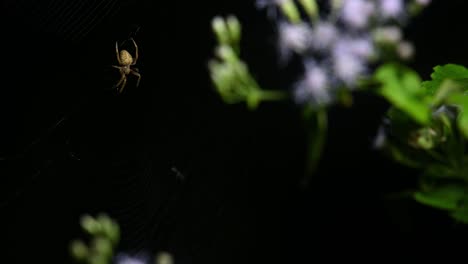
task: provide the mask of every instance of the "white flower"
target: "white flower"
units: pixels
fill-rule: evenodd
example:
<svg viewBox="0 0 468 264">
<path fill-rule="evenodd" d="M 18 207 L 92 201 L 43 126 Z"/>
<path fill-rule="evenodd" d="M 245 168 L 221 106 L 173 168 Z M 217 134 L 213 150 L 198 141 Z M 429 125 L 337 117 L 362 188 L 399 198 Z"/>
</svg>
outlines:
<svg viewBox="0 0 468 264">
<path fill-rule="evenodd" d="M 331 47 L 337 38 L 337 37 L 339 33 L 337 29 L 333 24 L 326 22 L 321 22 L 314 26 L 312 41 L 312 44 L 315 48 L 319 50 L 323 50 Z"/>
<path fill-rule="evenodd" d="M 342 18 L 345 23 L 350 26 L 357 29 L 361 29 L 367 26 L 370 19 L 375 13 L 375 7 L 373 2 L 366 0 L 343 0 L 342 11 Z"/>
<path fill-rule="evenodd" d="M 380 0 L 380 11 L 383 17 L 386 18 L 396 18 L 402 15 L 404 11 L 405 7 L 403 1 L 404 0 Z"/>
<path fill-rule="evenodd" d="M 331 98 L 329 91 L 329 87 L 330 83 L 329 79 L 329 75 L 325 68 L 319 66 L 314 63 L 307 63 L 304 77 L 299 83 L 296 88 L 295 94 L 297 101 L 304 102 L 312 100 L 319 104 L 325 104 L 329 102 Z"/>
</svg>

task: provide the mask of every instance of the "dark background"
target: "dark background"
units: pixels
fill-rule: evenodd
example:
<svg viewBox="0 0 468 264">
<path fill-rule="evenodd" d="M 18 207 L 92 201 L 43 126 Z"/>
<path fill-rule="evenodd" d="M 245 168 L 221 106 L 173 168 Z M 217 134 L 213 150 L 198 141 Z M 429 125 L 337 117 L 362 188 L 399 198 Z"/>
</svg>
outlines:
<svg viewBox="0 0 468 264">
<path fill-rule="evenodd" d="M 299 109 L 289 103 L 265 104 L 257 111 L 249 113 L 244 105 L 225 105 L 213 90 L 206 69 L 214 44 L 210 28 L 210 19 L 217 14 L 237 14 L 244 25 L 243 55 L 262 85 L 274 88 L 284 87 L 294 76 L 289 69 L 283 74 L 276 61 L 272 26 L 250 1 L 145 1 L 117 0 L 95 1 L 63 1 L 3 0 L 1 11 L 1 56 L 3 63 L 0 88 L 0 212 L 1 262 L 10 263 L 69 263 L 67 244 L 73 238 L 84 238 L 77 221 L 83 213 L 106 212 L 119 221 L 124 235 L 119 250 L 131 252 L 167 250 L 175 255 L 176 263 L 310 263 L 324 257 L 329 260 L 345 256 L 349 259 L 370 259 L 373 254 L 400 259 L 409 256 L 420 258 L 443 254 L 455 255 L 467 234 L 466 227 L 455 224 L 443 213 L 418 205 L 407 198 L 397 199 L 391 194 L 416 186 L 416 172 L 393 163 L 372 149 L 372 141 L 387 105 L 383 100 L 365 95 L 357 95 L 352 109 L 333 108 L 330 113 L 330 129 L 326 149 L 318 171 L 307 189 L 301 189 L 298 185 L 303 174 L 306 132 Z M 465 12 L 468 6 L 466 0 L 437 1 L 408 27 L 408 37 L 416 44 L 417 52 L 413 66 L 427 79 L 434 65 L 447 63 L 468 64 Z M 141 85 L 136 87 L 131 77 L 123 94 L 117 95 L 111 87 L 120 77 L 109 65 L 116 64 L 114 44 L 125 40 L 132 35 L 140 47 L 139 69 L 142 75 Z"/>
</svg>

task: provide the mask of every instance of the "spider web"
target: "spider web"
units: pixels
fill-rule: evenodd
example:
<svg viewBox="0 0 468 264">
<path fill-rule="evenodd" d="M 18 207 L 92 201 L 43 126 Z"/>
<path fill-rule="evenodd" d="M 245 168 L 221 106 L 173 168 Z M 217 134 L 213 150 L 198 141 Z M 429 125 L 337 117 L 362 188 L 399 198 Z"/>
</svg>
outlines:
<svg viewBox="0 0 468 264">
<path fill-rule="evenodd" d="M 78 41 L 84 38 L 94 29 L 98 26 L 106 19 L 115 15 L 121 7 L 121 0 L 102 0 L 98 1 L 94 0 L 66 1 L 56 0 L 40 1 L 20 0 L 18 1 L 11 1 L 8 5 L 19 10 L 23 20 L 30 23 L 41 30 L 61 37 L 66 40 Z"/>
</svg>

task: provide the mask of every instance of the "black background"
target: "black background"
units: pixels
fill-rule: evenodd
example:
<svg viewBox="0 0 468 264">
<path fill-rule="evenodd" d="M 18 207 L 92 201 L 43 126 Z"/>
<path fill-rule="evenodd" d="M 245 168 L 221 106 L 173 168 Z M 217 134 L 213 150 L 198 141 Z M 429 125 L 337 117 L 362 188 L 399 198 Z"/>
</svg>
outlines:
<svg viewBox="0 0 468 264">
<path fill-rule="evenodd" d="M 212 89 L 206 69 L 214 45 L 209 22 L 214 15 L 237 14 L 244 25 L 243 55 L 262 85 L 274 88 L 284 87 L 294 77 L 289 69 L 284 75 L 276 62 L 272 26 L 250 1 L 87 1 L 60 3 L 56 1 L 4 1 L 1 13 L 1 56 L 2 61 L 0 99 L 1 134 L 0 143 L 0 216 L 1 258 L 14 263 L 44 262 L 53 263 L 69 263 L 67 245 L 72 238 L 84 237 L 78 226 L 79 215 L 107 212 L 121 223 L 123 238 L 119 250 L 131 252 L 167 250 L 175 255 L 176 263 L 310 263 L 324 257 L 329 260 L 341 257 L 362 260 L 377 254 L 387 257 L 431 257 L 440 253 L 457 254 L 467 234 L 466 227 L 455 224 L 443 213 L 416 204 L 409 199 L 396 199 L 390 194 L 416 186 L 417 173 L 389 161 L 371 148 L 373 138 L 387 106 L 385 102 L 372 96 L 357 95 L 352 109 L 332 108 L 330 114 L 330 129 L 326 148 L 319 170 L 306 190 L 299 188 L 304 162 L 306 131 L 298 108 L 288 103 L 265 104 L 253 113 L 243 105 L 225 105 Z M 468 64 L 465 12 L 468 6 L 465 0 L 437 1 L 408 27 L 408 36 L 417 46 L 417 54 L 412 66 L 427 79 L 434 65 L 447 63 Z M 116 64 L 114 45 L 116 40 L 121 42 L 133 35 L 140 48 L 139 68 L 142 75 L 140 88 L 130 78 L 124 93 L 118 96 L 111 88 L 119 76 L 109 65 Z"/>
</svg>

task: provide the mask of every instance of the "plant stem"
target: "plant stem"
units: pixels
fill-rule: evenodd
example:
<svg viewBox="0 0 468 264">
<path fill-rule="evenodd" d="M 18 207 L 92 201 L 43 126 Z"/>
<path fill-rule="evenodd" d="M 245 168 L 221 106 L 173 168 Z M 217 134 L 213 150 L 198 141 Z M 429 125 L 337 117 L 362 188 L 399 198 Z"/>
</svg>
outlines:
<svg viewBox="0 0 468 264">
<path fill-rule="evenodd" d="M 312 176 L 316 170 L 325 145 L 328 126 L 328 121 L 327 112 L 325 108 L 321 108 L 314 111 L 310 117 L 314 119 L 314 130 L 309 137 L 309 143 L 306 164 L 305 178 L 302 181 L 302 187 L 307 187 L 310 181 Z"/>
</svg>

